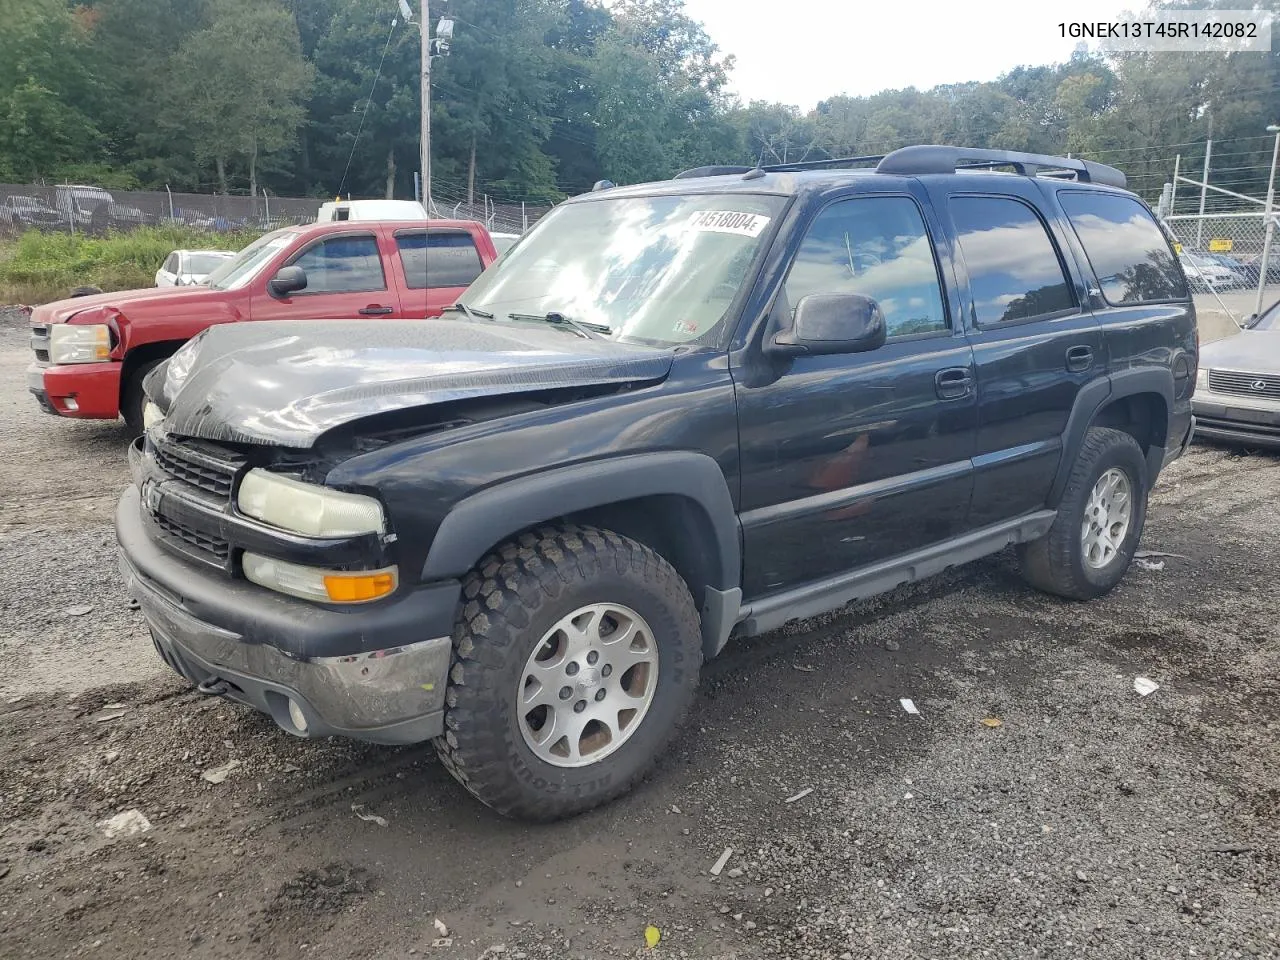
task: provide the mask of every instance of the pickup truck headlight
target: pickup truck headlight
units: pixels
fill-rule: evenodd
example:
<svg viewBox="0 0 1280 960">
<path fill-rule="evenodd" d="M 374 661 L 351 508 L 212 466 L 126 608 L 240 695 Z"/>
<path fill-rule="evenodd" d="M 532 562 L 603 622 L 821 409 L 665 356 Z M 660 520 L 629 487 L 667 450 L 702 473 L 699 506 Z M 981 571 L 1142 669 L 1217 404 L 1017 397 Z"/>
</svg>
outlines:
<svg viewBox="0 0 1280 960">
<path fill-rule="evenodd" d="M 104 361 L 110 358 L 110 334 L 108 326 L 104 324 L 77 324 L 61 323 L 50 326 L 50 361 L 55 364 L 72 364 Z"/>
<path fill-rule="evenodd" d="M 385 532 L 385 520 L 381 504 L 371 497 L 334 490 L 323 486 L 299 481 L 259 469 L 253 469 L 247 473 L 240 485 L 237 501 L 240 512 L 290 532 L 315 537 L 342 537 Z"/>
<path fill-rule="evenodd" d="M 397 568 L 393 566 L 373 571 L 334 571 L 295 564 L 247 552 L 242 555 L 242 565 L 246 579 L 272 590 L 312 601 L 338 603 L 360 603 L 378 599 L 393 592 L 397 585 Z"/>
</svg>

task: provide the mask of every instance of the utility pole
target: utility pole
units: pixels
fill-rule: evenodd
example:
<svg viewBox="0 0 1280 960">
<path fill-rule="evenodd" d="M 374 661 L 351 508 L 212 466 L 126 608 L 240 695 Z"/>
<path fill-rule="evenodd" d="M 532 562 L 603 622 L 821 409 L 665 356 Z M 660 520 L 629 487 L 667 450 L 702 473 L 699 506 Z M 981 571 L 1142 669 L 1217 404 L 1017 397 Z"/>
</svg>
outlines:
<svg viewBox="0 0 1280 960">
<path fill-rule="evenodd" d="M 1202 241 L 1203 223 L 1205 211 L 1206 195 L 1210 166 L 1210 161 L 1212 149 L 1212 138 L 1206 140 L 1206 145 L 1202 178 L 1199 205 L 1199 215 L 1197 220 L 1196 241 L 1195 249 L 1199 252 L 1202 248 Z"/>
<path fill-rule="evenodd" d="M 1254 314 L 1262 314 L 1264 294 L 1269 272 L 1269 261 L 1274 232 L 1275 192 L 1275 180 L 1278 160 L 1280 162 L 1280 125 L 1273 124 L 1266 128 L 1268 133 L 1274 132 L 1276 136 L 1270 170 L 1264 217 L 1265 227 L 1262 257 L 1260 263 L 1259 280 Z"/>
<path fill-rule="evenodd" d="M 420 164 L 422 191 L 421 200 L 429 218 L 432 212 L 431 191 L 430 118 L 430 97 L 431 31 L 428 0 L 421 0 L 420 18 L 419 22 L 420 32 L 421 79 L 420 103 L 421 107 Z"/>
<path fill-rule="evenodd" d="M 1176 198 L 1178 182 L 1180 171 L 1180 154 L 1176 154 L 1170 201 L 1170 205 L 1169 216 L 1176 214 Z"/>
</svg>

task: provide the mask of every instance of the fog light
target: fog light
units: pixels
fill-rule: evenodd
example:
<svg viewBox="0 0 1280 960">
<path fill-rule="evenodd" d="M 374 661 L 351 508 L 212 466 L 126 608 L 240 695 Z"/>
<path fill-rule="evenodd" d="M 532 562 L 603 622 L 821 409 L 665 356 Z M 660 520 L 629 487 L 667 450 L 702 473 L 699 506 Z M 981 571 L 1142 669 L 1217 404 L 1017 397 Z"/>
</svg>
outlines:
<svg viewBox="0 0 1280 960">
<path fill-rule="evenodd" d="M 308 726 L 307 720 L 296 700 L 288 699 L 288 711 L 291 722 L 299 732 L 306 733 Z"/>
<path fill-rule="evenodd" d="M 63 402 L 65 409 L 71 412 L 78 412 L 78 401 L 74 398 L 67 398 L 63 400 Z"/>
</svg>

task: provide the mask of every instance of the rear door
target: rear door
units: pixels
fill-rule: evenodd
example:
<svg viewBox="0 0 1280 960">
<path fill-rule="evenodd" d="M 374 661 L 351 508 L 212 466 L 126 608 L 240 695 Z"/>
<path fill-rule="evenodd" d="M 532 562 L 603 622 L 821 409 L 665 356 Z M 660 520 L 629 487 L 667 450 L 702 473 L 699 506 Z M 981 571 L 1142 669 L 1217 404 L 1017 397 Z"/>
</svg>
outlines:
<svg viewBox="0 0 1280 960">
<path fill-rule="evenodd" d="M 385 269 L 384 254 L 378 233 L 371 229 L 322 235 L 285 259 L 280 266 L 293 265 L 301 267 L 306 272 L 307 284 L 305 289 L 282 297 L 272 294 L 266 282 L 254 296 L 251 306 L 251 320 L 293 319 L 327 319 L 393 317 L 402 315 L 399 296 Z M 265 274 L 263 280 L 269 280 L 270 274 Z"/>
<path fill-rule="evenodd" d="M 1066 257 L 1067 243 L 1057 219 L 1047 220 L 1038 207 L 1045 201 L 1032 180 L 1000 176 L 1000 194 L 958 189 L 952 177 L 940 214 L 949 217 L 956 240 L 956 270 L 961 282 L 967 331 L 977 369 L 978 423 L 971 522 L 976 528 L 1012 518 L 1044 506 L 1062 455 L 1062 437 L 1078 392 L 1084 384 L 1106 372 L 1107 363 L 1099 324 L 1087 306 L 1085 289 Z"/>
<path fill-rule="evenodd" d="M 410 228 L 395 230 L 396 264 L 403 290 L 406 315 L 418 317 L 436 317 L 459 297 L 485 268 L 473 233 L 461 228 Z"/>
</svg>

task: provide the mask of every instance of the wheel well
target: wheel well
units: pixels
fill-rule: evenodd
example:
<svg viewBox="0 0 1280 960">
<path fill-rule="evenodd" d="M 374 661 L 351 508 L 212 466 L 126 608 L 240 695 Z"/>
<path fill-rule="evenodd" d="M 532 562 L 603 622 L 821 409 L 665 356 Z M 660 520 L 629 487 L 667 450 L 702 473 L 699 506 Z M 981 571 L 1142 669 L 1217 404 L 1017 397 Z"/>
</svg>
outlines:
<svg viewBox="0 0 1280 960">
<path fill-rule="evenodd" d="M 670 563 L 685 581 L 697 607 L 701 608 L 706 586 L 717 586 L 720 558 L 714 555 L 715 536 L 710 519 L 695 501 L 679 495 L 653 495 L 605 505 L 565 515 L 564 520 L 606 528 L 648 546 Z"/>
<path fill-rule="evenodd" d="M 1149 392 L 1122 397 L 1106 403 L 1095 415 L 1093 425 L 1121 430 L 1132 435 L 1146 455 L 1155 447 L 1164 448 L 1167 444 L 1168 410 L 1165 399 L 1159 393 Z"/>
<path fill-rule="evenodd" d="M 144 344 L 132 349 L 127 353 L 123 363 L 120 381 L 120 401 L 123 405 L 126 390 L 136 370 L 150 361 L 166 359 L 178 350 L 186 341 L 182 340 L 171 340 Z"/>
</svg>

